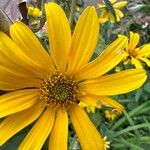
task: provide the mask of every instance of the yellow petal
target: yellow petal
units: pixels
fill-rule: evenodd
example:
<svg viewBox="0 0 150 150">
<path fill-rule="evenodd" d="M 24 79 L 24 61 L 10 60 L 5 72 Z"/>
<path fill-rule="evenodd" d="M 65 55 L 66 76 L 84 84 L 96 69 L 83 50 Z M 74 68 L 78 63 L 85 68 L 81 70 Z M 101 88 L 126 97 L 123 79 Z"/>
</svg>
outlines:
<svg viewBox="0 0 150 150">
<path fill-rule="evenodd" d="M 81 106 L 81 108 L 85 108 L 88 113 L 91 113 L 89 112 L 95 113 L 95 106 L 91 105 L 88 104 L 80 101 L 79 106 Z M 98 108 L 100 108 L 99 106 Z"/>
<path fill-rule="evenodd" d="M 9 139 L 18 132 L 36 120 L 40 115 L 44 109 L 43 105 L 44 105 L 43 103 L 39 103 L 37 104 L 32 107 L 28 109 L 14 114 L 10 116 L 9 116 L 0 123 L 0 146 L 2 145 Z"/>
<path fill-rule="evenodd" d="M 122 18 L 124 16 L 122 12 L 118 9 L 115 9 L 116 16 L 119 16 L 117 17 Z"/>
<path fill-rule="evenodd" d="M 101 96 L 106 95 L 115 95 L 120 94 L 127 93 L 136 89 L 142 86 L 145 81 L 147 78 L 147 77 L 146 73 L 144 69 L 128 69 L 128 70 L 117 73 L 112 74 L 103 76 L 98 78 L 99 79 L 88 80 L 80 83 L 80 91 L 82 91 L 93 95 L 97 95 Z"/>
<path fill-rule="evenodd" d="M 103 24 L 108 21 L 108 19 L 99 17 L 99 23 L 102 24 Z"/>
<path fill-rule="evenodd" d="M 98 8 L 105 8 L 107 6 L 103 4 L 98 4 L 98 6 L 97 4 Z"/>
<path fill-rule="evenodd" d="M 144 58 L 140 58 L 140 60 L 144 61 L 147 65 L 149 68 L 150 66 L 150 60 L 146 58 L 142 57 Z"/>
<path fill-rule="evenodd" d="M 0 118 L 4 117 L 11 114 L 24 110 L 32 106 L 39 101 L 38 96 L 40 91 L 35 89 L 25 89 L 27 90 L 22 90 L 18 91 L 10 92 L 1 96 L 0 97 Z"/>
<path fill-rule="evenodd" d="M 88 117 L 86 113 L 79 107 L 81 106 L 75 105 L 71 105 L 69 109 L 70 116 L 74 127 L 80 142 L 82 149 L 87 150 L 104 150 L 104 145 L 103 140 L 100 135 L 99 133 Z"/>
<path fill-rule="evenodd" d="M 109 19 L 108 13 L 109 14 L 107 9 L 103 9 L 99 17 L 99 22 L 102 24 L 108 21 Z"/>
<path fill-rule="evenodd" d="M 114 4 L 113 5 L 114 8 L 120 8 L 124 7 L 129 3 L 126 1 L 120 1 L 122 2 L 118 2 Z"/>
<path fill-rule="evenodd" d="M 143 68 L 141 63 L 140 60 L 137 59 L 133 57 L 131 57 L 131 64 L 132 62 L 133 66 L 134 64 L 137 69 L 142 69 Z"/>
<path fill-rule="evenodd" d="M 85 103 L 91 106 L 93 106 L 99 108 L 103 105 L 105 106 L 112 107 L 116 109 L 121 112 L 124 110 L 124 107 L 116 101 L 111 98 L 104 96 L 99 96 L 87 94 L 86 96 L 79 96 L 78 98 L 80 101 Z"/>
<path fill-rule="evenodd" d="M 112 13 L 110 12 L 108 13 L 109 19 L 109 21 L 113 24 L 115 21 L 115 19 Z"/>
<path fill-rule="evenodd" d="M 99 97 L 99 100 L 100 104 L 101 104 L 108 107 L 112 107 L 118 110 L 121 114 L 122 111 L 123 113 L 124 107 L 116 101 L 109 97 L 104 96 L 100 96 L 102 97 Z"/>
<path fill-rule="evenodd" d="M 28 71 L 23 68 L 18 64 L 16 64 L 15 60 L 12 60 L 5 56 L 7 55 L 3 54 L 5 52 L 3 50 L 1 54 L 1 48 L 0 49 L 0 75 L 1 73 L 0 78 L 0 89 L 3 90 L 10 90 L 14 89 L 12 90 L 28 87 L 34 87 L 39 83 L 39 79 L 35 77 L 36 76 L 32 73 Z M 22 81 L 23 82 L 20 84 L 13 84 L 16 80 L 16 82 L 20 82 L 21 79 Z M 11 82 L 9 81 L 11 80 L 7 81 L 8 76 L 9 77 L 13 78 Z M 23 84 L 21 84 L 25 81 L 22 80 L 26 80 L 27 81 Z M 7 51 L 9 49 L 3 49 Z M 0 48 L 1 46 L 1 44 L 0 42 Z"/>
<path fill-rule="evenodd" d="M 112 4 L 116 2 L 116 0 L 109 0 Z"/>
<path fill-rule="evenodd" d="M 71 39 L 71 33 L 69 23 L 65 14 L 65 13 L 61 7 L 55 3 L 48 3 L 46 4 L 45 5 L 46 15 L 48 31 L 50 44 L 51 50 L 51 55 L 54 61 L 57 68 L 59 72 L 65 71 L 67 64 L 67 58 L 68 56 Z"/>
<path fill-rule="evenodd" d="M 138 33 L 136 33 L 130 32 L 130 36 L 129 47 L 129 52 L 131 52 L 135 49 L 139 42 L 140 37 Z"/>
<path fill-rule="evenodd" d="M 24 74 L 18 70 L 14 70 L 9 67 L 10 68 L 7 68 L 3 66 L 0 65 L 0 88 L 1 90 L 5 90 L 6 92 L 6 90 L 10 91 L 11 90 L 15 90 L 24 88 L 35 87 L 39 86 L 40 80 L 31 76 L 27 74 Z"/>
<path fill-rule="evenodd" d="M 99 97 L 94 95 L 87 94 L 84 96 L 78 96 L 77 99 L 78 99 L 82 102 L 84 102 L 84 103 L 89 105 L 92 106 L 99 108 L 101 107 L 101 104 L 99 100 Z"/>
<path fill-rule="evenodd" d="M 72 74 L 73 74 L 78 70 L 82 69 L 89 61 L 95 49 L 99 34 L 99 24 L 97 14 L 95 9 L 93 8 L 95 7 L 87 7 L 82 14 L 79 19 L 76 26 L 73 34 L 71 46 L 70 50 L 70 54 L 68 60 L 68 68 L 67 73 Z"/>
<path fill-rule="evenodd" d="M 150 44 L 146 44 L 144 45 L 137 50 L 139 51 L 136 51 L 137 57 L 143 57 L 141 56 L 150 57 Z"/>
<path fill-rule="evenodd" d="M 55 110 L 49 107 L 42 115 L 37 121 L 30 131 L 21 144 L 18 149 L 19 150 L 40 150 L 42 147 L 45 141 L 50 133 L 54 122 L 55 116 Z"/>
<path fill-rule="evenodd" d="M 10 34 L 13 40 L 26 55 L 35 61 L 43 67 L 44 67 L 44 69 L 48 71 L 51 70 L 52 72 L 53 66 L 52 61 L 50 57 L 46 51 L 40 43 L 36 37 L 33 33 L 26 25 L 21 22 L 17 21 L 12 25 L 10 27 Z"/>
<path fill-rule="evenodd" d="M 45 78 L 50 73 L 40 64 L 39 64 L 32 59 L 27 56 L 10 38 L 6 35 L 4 33 L 0 32 L 0 61 L 2 66 L 9 66 L 7 60 L 11 62 L 10 65 L 13 64 L 12 66 L 15 67 L 11 69 L 15 70 L 17 67 L 15 66 L 19 66 L 18 69 L 24 71 L 22 72 L 26 74 L 30 74 L 30 76 L 32 76 L 36 78 Z M 23 69 L 20 69 L 21 68 Z"/>
<path fill-rule="evenodd" d="M 117 23 L 118 22 L 119 22 L 121 18 L 116 14 Z"/>
<path fill-rule="evenodd" d="M 67 146 L 68 134 L 68 118 L 67 113 L 64 108 L 59 108 L 57 112 L 57 115 L 55 120 L 54 125 L 51 132 L 49 140 L 49 149 L 52 150 L 67 150 Z"/>
<path fill-rule="evenodd" d="M 77 80 L 89 79 L 97 77 L 104 74 L 110 70 L 118 64 L 119 64 L 122 59 L 123 59 L 124 55 L 124 50 L 123 50 L 127 42 L 127 37 L 123 36 L 121 36 L 108 46 L 103 52 L 103 53 L 98 56 L 95 60 L 91 62 L 84 68 L 79 72 L 78 72 L 76 76 Z"/>
</svg>

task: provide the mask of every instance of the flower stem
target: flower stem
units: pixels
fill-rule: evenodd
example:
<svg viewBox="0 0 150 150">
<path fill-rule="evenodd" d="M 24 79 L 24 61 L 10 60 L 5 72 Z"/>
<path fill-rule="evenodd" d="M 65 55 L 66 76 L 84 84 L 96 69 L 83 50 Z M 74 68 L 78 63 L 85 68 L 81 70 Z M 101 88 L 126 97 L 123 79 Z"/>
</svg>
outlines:
<svg viewBox="0 0 150 150">
<path fill-rule="evenodd" d="M 73 30 L 73 23 L 75 10 L 77 2 L 77 0 L 72 0 L 71 5 L 69 19 L 70 25 Z"/>
</svg>

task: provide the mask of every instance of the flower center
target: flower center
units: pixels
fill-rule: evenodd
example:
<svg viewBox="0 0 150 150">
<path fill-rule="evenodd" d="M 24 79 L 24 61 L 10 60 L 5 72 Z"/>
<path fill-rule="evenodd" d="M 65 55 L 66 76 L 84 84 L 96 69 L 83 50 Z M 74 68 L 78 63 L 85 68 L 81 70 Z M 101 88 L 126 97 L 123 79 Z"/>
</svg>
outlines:
<svg viewBox="0 0 150 150">
<path fill-rule="evenodd" d="M 76 102 L 76 95 L 78 91 L 78 83 L 72 79 L 72 77 L 64 75 L 60 73 L 56 73 L 49 77 L 49 79 L 43 81 L 42 86 L 41 84 L 42 96 L 46 101 L 46 102 L 49 106 L 50 104 L 59 105 L 68 106 L 68 105 Z"/>
</svg>

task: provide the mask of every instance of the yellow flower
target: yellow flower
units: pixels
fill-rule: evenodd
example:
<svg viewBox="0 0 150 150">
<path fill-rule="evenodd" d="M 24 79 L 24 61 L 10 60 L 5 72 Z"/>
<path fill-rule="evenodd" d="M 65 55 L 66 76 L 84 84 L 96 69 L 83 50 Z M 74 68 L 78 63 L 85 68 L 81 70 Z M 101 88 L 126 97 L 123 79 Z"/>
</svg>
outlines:
<svg viewBox="0 0 150 150">
<path fill-rule="evenodd" d="M 110 142 L 108 141 L 106 135 L 103 139 L 104 145 L 104 150 L 106 150 L 110 148 Z"/>
<path fill-rule="evenodd" d="M 84 150 L 104 150 L 104 146 L 103 139 L 90 120 L 87 115 L 78 104 L 79 101 L 96 106 L 102 103 L 122 110 L 123 106 L 107 96 L 125 93 L 138 88 L 144 83 L 147 77 L 144 69 L 132 69 L 109 75 L 103 75 L 121 61 L 124 55 L 123 50 L 127 41 L 127 37 L 120 37 L 107 47 L 105 51 L 93 61 L 89 62 L 96 46 L 99 34 L 99 24 L 97 15 L 94 7 L 87 7 L 82 14 L 79 19 L 72 36 L 67 17 L 61 7 L 54 3 L 47 3 L 45 5 L 47 24 L 50 46 L 50 56 L 44 49 L 36 37 L 28 27 L 22 23 L 17 21 L 10 28 L 10 32 L 11 38 L 0 31 L 0 89 L 8 92 L 0 97 L 0 118 L 6 117 L 0 124 L 0 147 L 9 139 L 18 132 L 30 124 L 34 122 L 33 126 L 18 148 L 20 150 L 40 150 L 48 137 L 49 145 L 49 149 L 54 150 L 67 150 L 68 130 L 68 115 L 69 115 L 81 145 Z"/>
<path fill-rule="evenodd" d="M 105 119 L 106 118 L 110 121 L 114 121 L 115 120 L 117 116 L 121 114 L 122 113 L 118 111 L 115 109 L 111 110 L 106 110 L 104 111 L 105 115 Z"/>
<path fill-rule="evenodd" d="M 28 6 L 28 15 L 34 17 L 41 17 L 42 15 L 42 11 L 40 11 L 40 9 L 32 7 L 31 5 L 29 8 Z"/>
<path fill-rule="evenodd" d="M 93 112 L 91 113 L 95 113 L 95 107 L 82 102 L 79 103 L 79 104 L 82 108 L 86 108 L 86 110 L 88 113 Z M 99 107 L 100 109 L 100 106 Z"/>
<path fill-rule="evenodd" d="M 27 12 L 29 16 L 30 14 L 30 17 L 33 13 L 34 7 L 30 6 L 29 8 L 28 6 L 28 12 Z"/>
<path fill-rule="evenodd" d="M 117 66 L 116 68 L 115 66 L 115 72 L 120 72 L 121 71 L 121 67 Z"/>
<path fill-rule="evenodd" d="M 99 17 L 99 22 L 102 24 L 108 21 L 110 21 L 112 23 L 116 22 L 115 21 L 115 19 L 112 13 L 110 12 L 105 4 L 98 4 L 98 7 L 101 9 L 101 13 Z M 110 0 L 111 3 L 113 8 L 114 8 L 114 9 L 116 16 L 116 21 L 119 22 L 120 20 L 124 15 L 122 12 L 121 10 L 120 12 L 120 8 L 125 7 L 127 5 L 127 1 L 122 1 L 116 2 L 116 0 Z"/>
<path fill-rule="evenodd" d="M 131 62 L 134 66 L 135 64 L 135 67 L 140 69 L 141 67 L 142 69 L 142 65 L 141 61 L 145 62 L 149 68 L 150 66 L 150 44 L 146 44 L 140 47 L 137 46 L 139 42 L 140 38 L 140 35 L 137 33 L 130 32 L 130 40 L 126 47 L 125 48 L 126 53 L 125 58 L 127 58 L 131 59 Z"/>
<path fill-rule="evenodd" d="M 40 23 L 39 20 L 32 20 L 30 24 L 33 26 L 39 24 Z"/>
</svg>

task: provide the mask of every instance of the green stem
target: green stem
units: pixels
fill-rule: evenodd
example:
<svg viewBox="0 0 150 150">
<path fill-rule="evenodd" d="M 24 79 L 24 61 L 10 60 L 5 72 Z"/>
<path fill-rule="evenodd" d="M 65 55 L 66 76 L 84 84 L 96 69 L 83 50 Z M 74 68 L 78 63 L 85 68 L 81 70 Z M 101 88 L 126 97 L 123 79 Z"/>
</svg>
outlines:
<svg viewBox="0 0 150 150">
<path fill-rule="evenodd" d="M 73 30 L 73 23 L 75 10 L 76 8 L 77 0 L 72 0 L 71 5 L 69 19 L 70 25 Z"/>
</svg>

